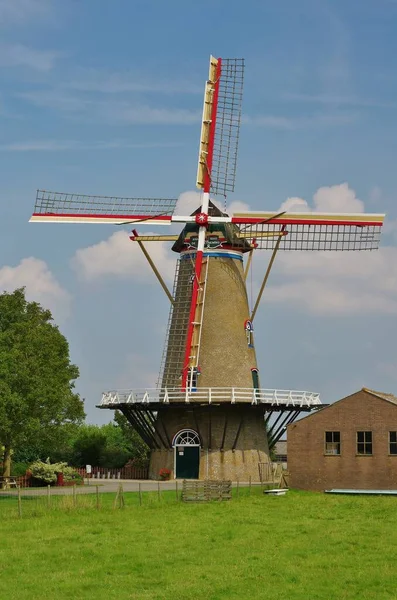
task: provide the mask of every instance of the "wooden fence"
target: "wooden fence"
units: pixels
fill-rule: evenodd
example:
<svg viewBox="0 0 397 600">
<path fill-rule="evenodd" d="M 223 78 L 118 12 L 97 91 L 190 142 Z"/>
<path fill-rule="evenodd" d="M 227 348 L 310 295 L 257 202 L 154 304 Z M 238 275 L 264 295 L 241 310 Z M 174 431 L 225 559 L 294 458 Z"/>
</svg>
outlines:
<svg viewBox="0 0 397 600">
<path fill-rule="evenodd" d="M 213 500 L 221 501 L 230 500 L 232 496 L 231 493 L 232 482 L 227 480 L 216 481 L 210 480 L 199 481 L 183 480 L 182 499 L 185 502 L 207 502 Z"/>
</svg>

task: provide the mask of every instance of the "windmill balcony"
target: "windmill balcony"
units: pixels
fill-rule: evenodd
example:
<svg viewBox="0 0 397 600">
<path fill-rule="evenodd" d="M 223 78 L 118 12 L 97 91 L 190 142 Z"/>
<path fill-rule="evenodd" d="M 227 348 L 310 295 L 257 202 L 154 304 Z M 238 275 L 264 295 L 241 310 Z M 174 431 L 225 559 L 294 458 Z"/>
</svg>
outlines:
<svg viewBox="0 0 397 600">
<path fill-rule="evenodd" d="M 146 404 L 150 405 L 159 404 L 183 404 L 187 403 L 202 404 L 241 404 L 266 405 L 270 407 L 301 408 L 301 409 L 322 406 L 319 394 L 305 391 L 267 389 L 211 387 L 212 388 L 197 388 L 197 391 L 165 388 L 114 390 L 103 393 L 99 408 L 114 408 L 122 404 Z"/>
</svg>

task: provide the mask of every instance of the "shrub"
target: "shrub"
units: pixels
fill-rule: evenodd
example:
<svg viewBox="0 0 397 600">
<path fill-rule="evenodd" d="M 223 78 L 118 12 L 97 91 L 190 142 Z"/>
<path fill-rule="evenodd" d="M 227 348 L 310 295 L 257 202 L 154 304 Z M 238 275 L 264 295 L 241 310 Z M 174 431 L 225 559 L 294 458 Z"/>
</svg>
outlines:
<svg viewBox="0 0 397 600">
<path fill-rule="evenodd" d="M 55 463 L 51 464 L 47 458 L 47 462 L 36 461 L 30 465 L 29 469 L 33 478 L 39 483 L 48 484 L 53 484 L 57 482 L 57 474 L 62 472 L 65 483 L 73 482 L 77 484 L 83 483 L 83 478 L 71 467 L 64 462 Z"/>
<path fill-rule="evenodd" d="M 27 470 L 28 470 L 29 464 L 25 462 L 12 462 L 11 471 L 11 475 L 15 477 L 23 476 L 25 475 Z"/>
<path fill-rule="evenodd" d="M 170 478 L 171 472 L 169 469 L 163 468 L 159 470 L 159 475 L 162 480 L 169 480 Z"/>
</svg>

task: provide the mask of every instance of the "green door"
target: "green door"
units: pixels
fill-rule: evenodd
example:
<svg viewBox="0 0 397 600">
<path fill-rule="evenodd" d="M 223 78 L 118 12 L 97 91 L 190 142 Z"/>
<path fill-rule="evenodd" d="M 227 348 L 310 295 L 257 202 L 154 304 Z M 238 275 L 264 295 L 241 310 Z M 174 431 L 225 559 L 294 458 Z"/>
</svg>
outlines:
<svg viewBox="0 0 397 600">
<path fill-rule="evenodd" d="M 200 446 L 179 446 L 175 448 L 176 456 L 176 478 L 183 479 L 198 479 L 199 475 Z"/>
</svg>

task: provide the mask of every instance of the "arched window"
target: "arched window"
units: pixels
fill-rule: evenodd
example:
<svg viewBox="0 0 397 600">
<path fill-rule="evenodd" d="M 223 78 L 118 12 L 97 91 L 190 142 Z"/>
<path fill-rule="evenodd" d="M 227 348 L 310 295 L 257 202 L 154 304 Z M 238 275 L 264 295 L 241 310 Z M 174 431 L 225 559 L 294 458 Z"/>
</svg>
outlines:
<svg viewBox="0 0 397 600">
<path fill-rule="evenodd" d="M 172 444 L 173 447 L 184 446 L 201 446 L 200 438 L 198 433 L 191 429 L 183 429 L 176 434 L 173 439 Z"/>
<path fill-rule="evenodd" d="M 258 369 L 256 368 L 251 368 L 252 378 L 254 390 L 259 388 L 259 376 Z"/>
</svg>

